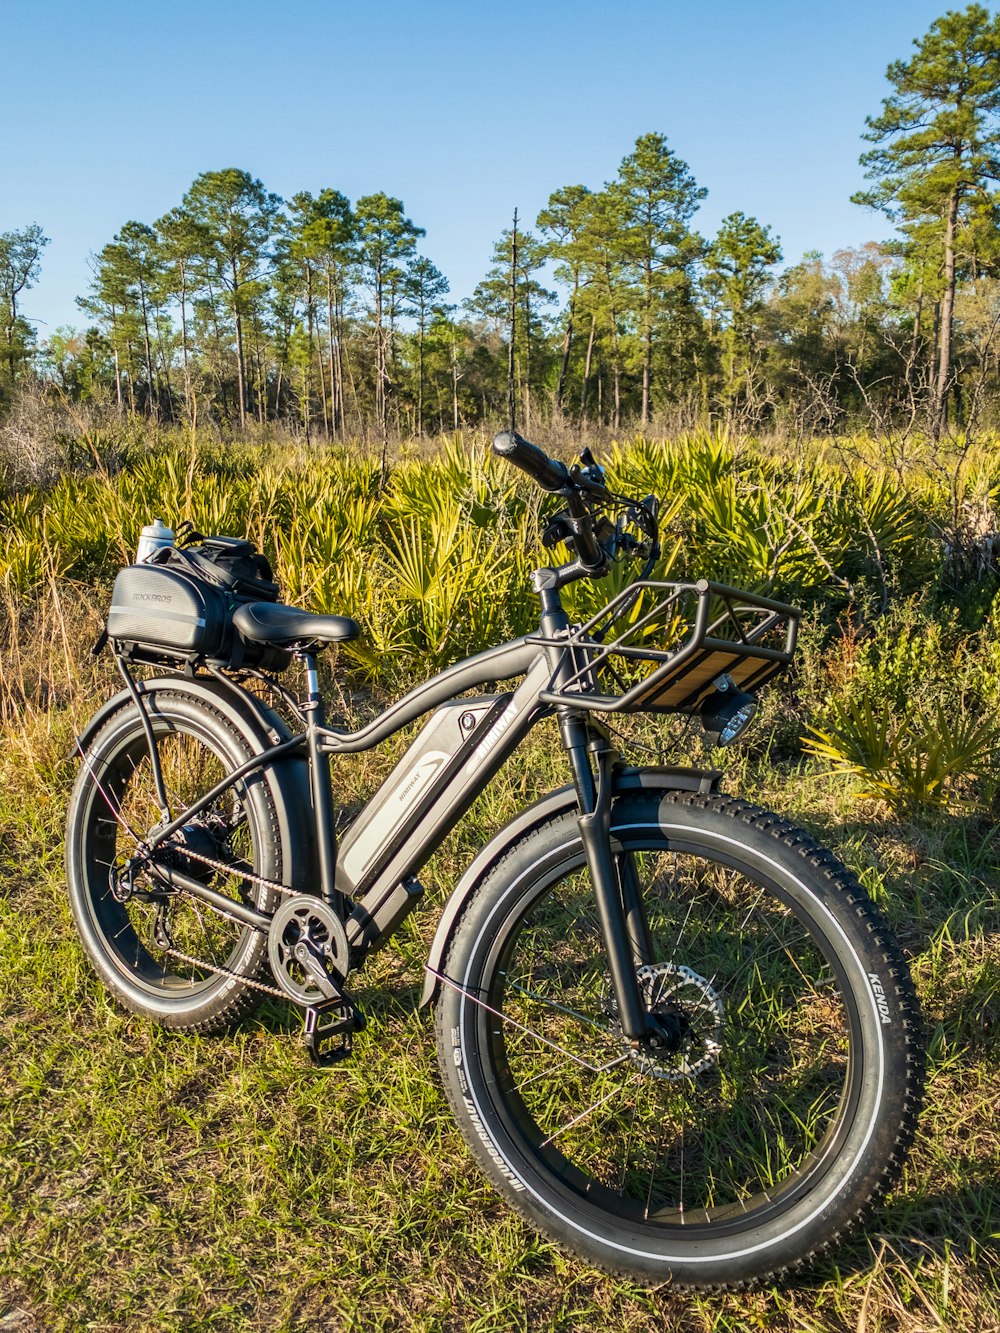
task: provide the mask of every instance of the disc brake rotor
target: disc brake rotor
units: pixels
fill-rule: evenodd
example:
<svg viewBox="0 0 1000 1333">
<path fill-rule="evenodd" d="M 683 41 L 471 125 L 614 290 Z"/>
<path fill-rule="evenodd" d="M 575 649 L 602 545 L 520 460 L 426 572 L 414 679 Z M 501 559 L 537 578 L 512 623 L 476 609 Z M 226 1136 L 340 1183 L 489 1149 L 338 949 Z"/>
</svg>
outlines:
<svg viewBox="0 0 1000 1333">
<path fill-rule="evenodd" d="M 636 974 L 640 992 L 647 1011 L 675 1034 L 674 1040 L 655 1049 L 627 1044 L 629 1057 L 647 1074 L 665 1081 L 676 1082 L 694 1078 L 713 1067 L 721 1055 L 724 1026 L 724 1010 L 721 998 L 706 979 L 684 965 L 665 963 L 638 967 Z M 620 1032 L 617 1003 L 609 988 L 605 1007 L 616 1030 Z"/>
</svg>

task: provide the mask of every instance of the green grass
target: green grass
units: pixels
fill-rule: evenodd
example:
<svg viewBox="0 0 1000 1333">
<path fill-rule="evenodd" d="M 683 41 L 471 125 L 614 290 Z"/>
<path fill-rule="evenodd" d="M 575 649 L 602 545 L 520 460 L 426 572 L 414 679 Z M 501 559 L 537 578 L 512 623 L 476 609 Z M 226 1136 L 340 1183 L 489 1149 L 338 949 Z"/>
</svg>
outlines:
<svg viewBox="0 0 1000 1333">
<path fill-rule="evenodd" d="M 491 787 L 427 869 L 425 906 L 358 978 L 359 1000 L 370 1021 L 348 1064 L 317 1073 L 299 1047 L 297 1012 L 271 1000 L 238 1030 L 213 1038 L 174 1037 L 117 1009 L 94 978 L 72 928 L 62 880 L 62 836 L 72 735 L 118 684 L 109 660 L 88 660 L 111 571 L 159 496 L 191 490 L 187 460 L 166 453 L 115 477 L 68 478 L 49 496 L 5 497 L 6 542 L 0 564 L 0 1333 L 93 1330 L 482 1330 L 856 1331 L 1000 1328 L 1000 1035 L 1000 835 L 993 816 L 968 798 L 960 815 L 860 801 L 861 777 L 831 774 L 801 757 L 800 734 L 842 691 L 931 707 L 941 697 L 988 711 L 995 703 L 1000 627 L 986 583 L 948 619 L 928 593 L 934 542 L 913 535 L 909 503 L 890 521 L 862 486 L 869 518 L 880 513 L 911 583 L 892 584 L 893 608 L 866 639 L 835 611 L 810 621 L 793 685 L 765 698 L 760 722 L 728 758 L 727 788 L 787 814 L 841 854 L 889 916 L 909 956 L 927 1016 L 931 1075 L 919 1137 L 899 1187 L 862 1233 L 788 1287 L 729 1296 L 650 1291 L 607 1277 L 554 1247 L 514 1216 L 472 1165 L 437 1082 L 431 1018 L 416 1010 L 427 946 L 449 889 L 484 839 L 537 793 L 564 781 L 551 734 L 541 731 Z M 535 522 L 529 497 L 450 453 L 427 471 L 410 462 L 389 498 L 365 499 L 363 461 L 343 464 L 339 498 L 321 491 L 328 458 L 280 458 L 237 449 L 212 461 L 192 512 L 215 530 L 304 533 L 275 552 L 284 578 L 317 609 L 356 609 L 376 626 L 380 607 L 422 570 L 386 638 L 389 686 L 413 675 L 431 648 L 443 658 L 516 626 L 525 613 L 522 548 L 512 573 L 476 592 L 458 644 L 439 617 L 449 564 L 441 558 L 458 512 L 483 530 L 472 554 L 518 541 Z M 712 459 L 693 447 L 671 459 L 638 442 L 630 464 L 688 494 L 675 531 L 693 573 L 705 573 L 706 550 L 738 572 L 754 560 L 758 582 L 778 559 L 821 608 L 826 597 L 810 545 L 786 551 L 776 512 L 731 534 L 724 529 L 757 485 L 751 456 L 739 496 L 694 473 Z M 841 518 L 786 479 L 781 501 L 860 589 L 871 575 L 864 541 L 848 541 L 859 499 L 844 498 Z M 376 754 L 337 762 L 336 800 L 349 806 L 375 787 L 406 741 L 398 737 Z M 378 652 L 358 676 L 336 678 L 350 708 L 388 685 L 374 678 Z M 437 555 L 418 541 L 416 522 L 445 541 Z M 638 725 L 639 739 L 654 738 L 663 721 Z"/>
<path fill-rule="evenodd" d="M 932 1031 L 929 1099 L 920 1137 L 900 1187 L 868 1228 L 821 1267 L 783 1290 L 717 1297 L 640 1289 L 605 1276 L 562 1253 L 513 1216 L 472 1166 L 436 1081 L 431 1023 L 415 1009 L 433 905 L 361 977 L 360 1000 L 371 1020 L 351 1061 L 330 1072 L 313 1071 L 297 1043 L 297 1013 L 273 1001 L 236 1032 L 214 1038 L 173 1037 L 118 1010 L 95 981 L 73 932 L 61 880 L 60 825 L 72 765 L 62 760 L 70 734 L 69 716 L 35 709 L 10 729 L 0 762 L 0 1297 L 29 1329 L 392 1329 L 437 1330 L 991 1328 L 1000 1317 L 995 1250 L 1000 1152 L 994 1120 L 1000 1048 L 999 837 L 986 826 L 865 823 L 844 790 L 819 777 L 761 771 L 747 758 L 739 785 L 811 826 L 866 876 L 910 948 Z M 541 743 L 482 803 L 436 859 L 428 883 L 436 906 L 487 826 L 506 818 L 532 786 L 552 781 L 550 750 Z"/>
</svg>

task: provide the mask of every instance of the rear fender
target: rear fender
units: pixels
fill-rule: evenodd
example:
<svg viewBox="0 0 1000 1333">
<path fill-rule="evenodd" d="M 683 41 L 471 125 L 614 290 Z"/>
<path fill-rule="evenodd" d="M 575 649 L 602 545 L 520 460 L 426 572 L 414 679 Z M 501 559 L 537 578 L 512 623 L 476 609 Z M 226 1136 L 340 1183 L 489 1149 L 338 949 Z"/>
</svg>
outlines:
<svg viewBox="0 0 1000 1333">
<path fill-rule="evenodd" d="M 420 1008 L 435 1000 L 440 984 L 438 978 L 450 941 L 462 912 L 494 865 L 535 828 L 555 817 L 578 810 L 575 787 L 568 785 L 547 794 L 518 814 L 485 845 L 467 869 L 450 897 L 441 916 L 429 953 Z M 706 793 L 717 792 L 722 774 L 718 771 L 660 767 L 633 768 L 624 767 L 614 770 L 615 796 L 634 790 L 688 791 Z"/>
<path fill-rule="evenodd" d="M 285 883 L 300 892 L 315 892 L 319 883 L 314 832 L 310 817 L 312 808 L 307 759 L 303 752 L 283 756 L 263 770 L 263 779 L 274 802 L 278 818 Z M 254 750 L 262 751 L 290 737 L 292 733 L 281 716 L 257 697 L 233 684 L 187 676 L 157 676 L 136 682 L 139 694 L 149 696 L 163 690 L 186 694 L 189 698 L 206 703 L 223 713 Z M 123 689 L 101 707 L 77 739 L 74 757 L 85 751 L 105 723 L 119 711 L 134 706 L 130 691 Z"/>
</svg>

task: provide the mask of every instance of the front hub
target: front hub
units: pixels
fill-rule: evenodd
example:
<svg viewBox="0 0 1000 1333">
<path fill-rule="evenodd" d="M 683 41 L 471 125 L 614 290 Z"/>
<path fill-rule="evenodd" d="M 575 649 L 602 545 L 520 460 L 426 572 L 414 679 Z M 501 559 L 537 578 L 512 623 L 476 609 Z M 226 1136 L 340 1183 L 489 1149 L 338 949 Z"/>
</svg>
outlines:
<svg viewBox="0 0 1000 1333">
<path fill-rule="evenodd" d="M 649 1022 L 649 1032 L 637 1043 L 626 1042 L 629 1057 L 648 1075 L 667 1081 L 676 1082 L 697 1077 L 716 1065 L 722 1052 L 724 1024 L 724 1011 L 721 998 L 708 981 L 690 968 L 679 964 L 665 963 L 640 967 L 635 974 Z M 620 1030 L 616 1003 L 612 996 L 607 1007 L 615 1027 Z"/>
</svg>

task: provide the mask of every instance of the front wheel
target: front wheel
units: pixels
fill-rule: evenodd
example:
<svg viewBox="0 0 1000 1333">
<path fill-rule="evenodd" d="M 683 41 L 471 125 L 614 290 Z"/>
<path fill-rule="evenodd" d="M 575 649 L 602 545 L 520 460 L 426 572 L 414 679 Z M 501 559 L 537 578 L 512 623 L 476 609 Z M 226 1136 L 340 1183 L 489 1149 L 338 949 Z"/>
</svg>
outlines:
<svg viewBox="0 0 1000 1333">
<path fill-rule="evenodd" d="M 449 950 L 436 1017 L 442 1076 L 463 1133 L 487 1174 L 517 1208 L 544 1231 L 602 1267 L 642 1279 L 700 1287 L 737 1285 L 782 1276 L 818 1255 L 854 1224 L 894 1181 L 914 1132 L 921 1093 L 922 1051 L 918 1008 L 905 963 L 873 906 L 845 868 L 807 836 L 774 816 L 729 798 L 643 792 L 624 796 L 614 806 L 612 832 L 619 878 L 640 887 L 653 953 L 636 962 L 640 990 L 666 1038 L 657 1050 L 633 1047 L 621 1030 L 576 819 L 564 814 L 535 829 L 493 868 L 460 920 Z"/>
</svg>

